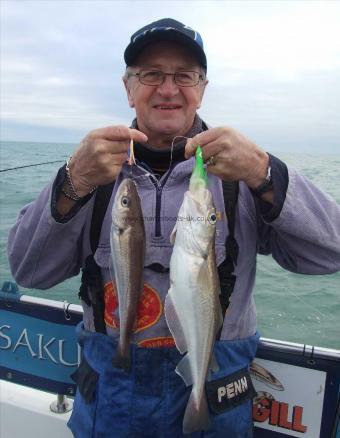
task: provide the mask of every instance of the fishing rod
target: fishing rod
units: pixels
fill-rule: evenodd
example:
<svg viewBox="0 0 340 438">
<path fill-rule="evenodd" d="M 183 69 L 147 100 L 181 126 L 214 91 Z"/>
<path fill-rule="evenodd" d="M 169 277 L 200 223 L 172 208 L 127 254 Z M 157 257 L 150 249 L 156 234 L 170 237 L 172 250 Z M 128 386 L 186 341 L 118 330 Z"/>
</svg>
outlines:
<svg viewBox="0 0 340 438">
<path fill-rule="evenodd" d="M 0 172 L 3 172 L 15 170 L 30 167 L 34 167 L 49 164 L 60 163 L 66 161 L 64 160 L 55 160 L 57 161 L 53 161 L 38 163 L 32 164 L 20 166 L 9 168 L 4 169 L 0 169 Z"/>
<path fill-rule="evenodd" d="M 27 165 L 12 167 L 13 168 L 0 169 L 0 172 L 4 172 L 21 169 L 24 168 L 33 167 L 50 164 L 65 162 L 66 158 L 64 160 L 60 160 L 45 162 L 31 164 Z M 133 145 L 133 141 L 131 139 L 130 148 L 130 152 L 131 156 L 129 158 L 129 165 L 133 164 L 139 167 L 136 163 L 135 158 Z M 176 136 L 175 138 L 174 136 L 171 146 L 170 168 L 172 163 L 174 143 L 175 139 L 181 137 L 181 138 L 188 139 L 188 137 L 180 136 Z"/>
</svg>

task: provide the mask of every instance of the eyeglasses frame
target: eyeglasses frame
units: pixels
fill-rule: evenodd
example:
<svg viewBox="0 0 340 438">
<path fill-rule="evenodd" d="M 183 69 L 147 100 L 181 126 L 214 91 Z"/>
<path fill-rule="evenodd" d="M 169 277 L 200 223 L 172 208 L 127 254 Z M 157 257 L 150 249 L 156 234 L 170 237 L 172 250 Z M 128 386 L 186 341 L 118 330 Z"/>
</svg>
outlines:
<svg viewBox="0 0 340 438">
<path fill-rule="evenodd" d="M 198 85 L 200 80 L 204 81 L 205 77 L 205 76 L 198 72 L 193 70 L 188 70 L 171 73 L 166 73 L 160 70 L 153 70 L 149 69 L 151 70 L 141 70 L 141 71 L 137 73 L 133 73 L 129 72 L 128 76 L 134 76 L 138 77 L 139 82 L 143 85 L 150 86 L 159 86 L 164 84 L 166 75 L 167 76 L 173 76 L 173 80 L 177 86 L 184 87 L 193 87 Z M 151 71 L 160 72 L 163 74 L 163 78 L 161 83 L 157 84 L 147 84 L 142 82 L 141 79 L 141 73 L 144 71 Z M 181 73 L 185 73 L 187 72 L 194 73 L 198 74 L 198 78 L 196 83 L 195 84 L 187 85 L 178 84 L 176 81 L 176 75 Z"/>
</svg>

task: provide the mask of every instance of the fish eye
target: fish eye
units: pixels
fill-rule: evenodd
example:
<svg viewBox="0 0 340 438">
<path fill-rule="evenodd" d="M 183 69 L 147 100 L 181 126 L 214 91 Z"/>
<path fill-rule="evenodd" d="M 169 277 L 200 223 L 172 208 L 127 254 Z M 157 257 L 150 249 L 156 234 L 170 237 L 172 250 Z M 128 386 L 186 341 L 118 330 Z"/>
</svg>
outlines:
<svg viewBox="0 0 340 438">
<path fill-rule="evenodd" d="M 217 219 L 216 213 L 210 213 L 208 217 L 208 222 L 213 225 L 216 223 Z"/>
<path fill-rule="evenodd" d="M 121 205 L 124 207 L 128 207 L 130 203 L 130 201 L 128 197 L 127 196 L 123 196 L 121 199 Z"/>
</svg>

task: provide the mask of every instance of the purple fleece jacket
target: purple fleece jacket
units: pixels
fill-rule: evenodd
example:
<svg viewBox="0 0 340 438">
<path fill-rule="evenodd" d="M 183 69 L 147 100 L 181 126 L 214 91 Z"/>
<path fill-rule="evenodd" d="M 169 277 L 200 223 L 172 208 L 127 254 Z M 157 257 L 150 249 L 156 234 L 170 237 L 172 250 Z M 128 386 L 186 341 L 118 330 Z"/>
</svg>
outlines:
<svg viewBox="0 0 340 438">
<path fill-rule="evenodd" d="M 236 214 L 236 227 L 235 234 L 240 248 L 237 266 L 235 271 L 237 278 L 230 306 L 225 316 L 221 339 L 239 339 L 252 335 L 256 330 L 256 313 L 253 295 L 257 254 L 271 254 L 282 267 L 293 272 L 307 274 L 328 274 L 340 270 L 340 207 L 336 202 L 293 169 L 288 169 L 289 183 L 280 214 L 269 223 L 260 212 L 253 197 L 245 184 L 241 182 Z M 52 181 L 41 193 L 34 202 L 24 207 L 20 213 L 17 222 L 10 231 L 8 246 L 9 261 L 15 280 L 24 287 L 46 289 L 68 278 L 78 274 L 86 258 L 90 253 L 89 230 L 94 198 L 89 199 L 66 223 L 57 222 L 51 212 Z M 152 325 L 134 334 L 132 341 L 137 342 L 150 338 L 170 336 L 164 316 L 163 305 L 169 286 L 169 272 L 156 272 L 148 267 L 156 262 L 168 269 L 172 250 L 169 237 L 175 224 L 177 214 L 188 186 L 194 160 L 190 159 L 177 164 L 171 172 L 162 176 L 158 183 L 159 188 L 147 177 L 136 178 L 136 182 L 142 204 L 147 240 L 144 280 L 156 293 L 161 304 L 159 317 Z M 109 264 L 110 248 L 109 237 L 111 222 L 111 208 L 118 185 L 128 174 L 128 166 L 124 166 L 117 180 L 103 224 L 101 236 L 95 258 L 101 268 L 104 284 L 110 281 Z M 216 248 L 217 264 L 221 263 L 225 257 L 224 243 L 228 230 L 226 222 L 220 219 L 217 225 Z M 224 205 L 221 181 L 210 174 L 209 181 L 217 211 L 224 213 Z M 92 310 L 83 302 L 85 329 L 94 330 Z M 160 209 L 161 221 L 157 224 L 155 220 L 156 208 Z M 117 336 L 118 330 L 108 326 L 108 334 Z M 135 175 L 140 176 L 137 169 Z"/>
</svg>

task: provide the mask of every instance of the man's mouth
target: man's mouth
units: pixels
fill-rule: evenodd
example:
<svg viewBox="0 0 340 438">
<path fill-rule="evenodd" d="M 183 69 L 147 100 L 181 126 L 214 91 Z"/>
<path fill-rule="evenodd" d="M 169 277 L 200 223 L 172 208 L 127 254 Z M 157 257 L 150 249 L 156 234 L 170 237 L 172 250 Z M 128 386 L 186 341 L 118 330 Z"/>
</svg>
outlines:
<svg viewBox="0 0 340 438">
<path fill-rule="evenodd" d="M 154 105 L 154 108 L 160 110 L 173 110 L 180 109 L 181 107 L 180 105 L 172 104 L 160 104 L 158 105 Z"/>
</svg>

